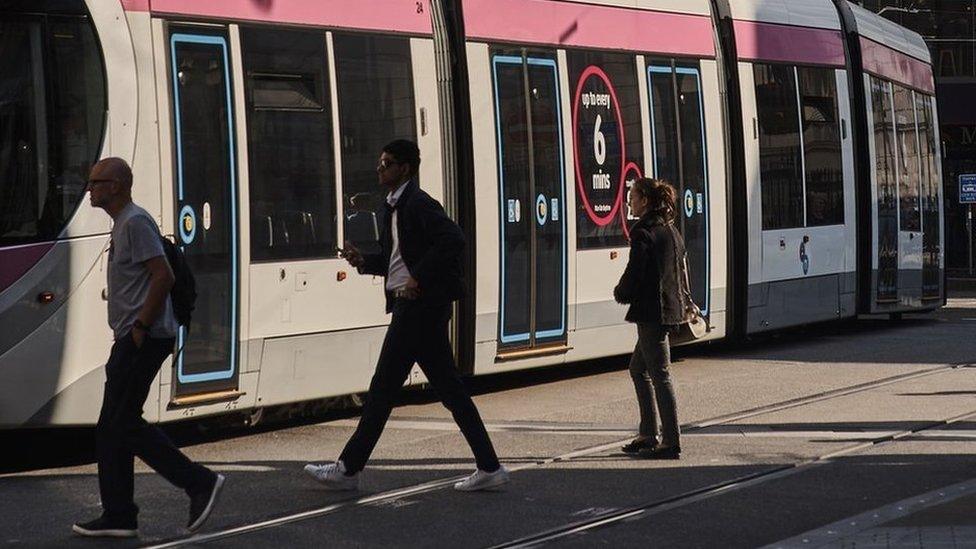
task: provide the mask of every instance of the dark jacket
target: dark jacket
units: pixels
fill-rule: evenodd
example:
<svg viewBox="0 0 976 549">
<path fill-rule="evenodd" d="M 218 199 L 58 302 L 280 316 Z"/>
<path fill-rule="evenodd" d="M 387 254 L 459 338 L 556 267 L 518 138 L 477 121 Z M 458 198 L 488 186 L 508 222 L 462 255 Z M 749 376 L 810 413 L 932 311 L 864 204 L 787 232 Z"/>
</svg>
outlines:
<svg viewBox="0 0 976 549">
<path fill-rule="evenodd" d="M 683 289 L 683 272 L 685 256 L 685 249 L 682 237 L 672 223 L 665 223 L 662 218 L 654 214 L 647 214 L 634 224 L 630 232 L 631 246 L 629 259 L 624 273 L 614 291 L 614 297 L 617 302 L 630 305 L 625 317 L 627 321 L 668 325 L 680 324 L 685 321 L 686 299 Z"/>
<path fill-rule="evenodd" d="M 401 256 L 412 277 L 418 281 L 420 289 L 419 301 L 426 304 L 447 304 L 462 297 L 464 293 L 462 258 L 465 241 L 463 233 L 457 224 L 447 216 L 441 205 L 420 188 L 416 180 L 410 180 L 396 204 L 398 239 Z M 383 229 L 380 238 L 381 251 L 377 254 L 364 254 L 365 263 L 358 269 L 360 273 L 387 277 L 392 250 L 391 223 L 393 208 L 386 207 Z M 386 309 L 389 314 L 393 308 L 393 293 L 386 291 Z"/>
</svg>

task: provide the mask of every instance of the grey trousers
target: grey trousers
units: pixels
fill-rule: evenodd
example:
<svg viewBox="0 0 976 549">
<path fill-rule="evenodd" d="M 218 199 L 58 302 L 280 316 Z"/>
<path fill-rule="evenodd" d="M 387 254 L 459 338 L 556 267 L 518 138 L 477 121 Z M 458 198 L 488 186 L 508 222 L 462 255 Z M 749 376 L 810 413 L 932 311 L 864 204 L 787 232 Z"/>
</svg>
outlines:
<svg viewBox="0 0 976 549">
<path fill-rule="evenodd" d="M 632 356 L 629 369 L 635 388 L 639 405 L 640 417 L 639 435 L 657 439 L 663 446 L 679 446 L 680 433 L 676 407 L 676 401 L 669 372 L 670 352 L 667 328 L 657 324 L 645 323 L 637 323 L 638 341 Z"/>
</svg>

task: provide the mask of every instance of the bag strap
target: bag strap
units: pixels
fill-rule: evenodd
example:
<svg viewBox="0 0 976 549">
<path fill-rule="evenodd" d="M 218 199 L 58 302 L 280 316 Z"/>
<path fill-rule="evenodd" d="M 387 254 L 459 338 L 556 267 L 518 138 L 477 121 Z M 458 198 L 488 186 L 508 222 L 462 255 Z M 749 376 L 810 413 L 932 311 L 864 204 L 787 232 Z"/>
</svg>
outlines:
<svg viewBox="0 0 976 549">
<path fill-rule="evenodd" d="M 688 306 L 687 310 L 695 316 L 704 320 L 706 327 L 706 331 L 711 331 L 710 323 L 703 315 L 699 306 L 695 303 L 690 290 L 690 281 L 687 255 L 687 251 L 682 247 L 681 267 L 679 269 L 684 272 L 680 273 L 684 283 L 682 292 L 687 300 Z M 678 242 L 675 234 L 676 228 L 672 225 L 672 238 L 676 251 Z M 677 268 L 678 263 L 677 260 L 675 263 Z"/>
</svg>

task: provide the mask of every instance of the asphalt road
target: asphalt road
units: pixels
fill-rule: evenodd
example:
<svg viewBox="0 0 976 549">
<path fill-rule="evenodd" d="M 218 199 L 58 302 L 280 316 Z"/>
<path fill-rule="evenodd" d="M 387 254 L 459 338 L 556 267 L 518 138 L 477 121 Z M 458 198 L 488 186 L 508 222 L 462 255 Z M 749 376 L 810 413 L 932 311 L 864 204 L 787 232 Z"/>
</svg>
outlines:
<svg viewBox="0 0 976 549">
<path fill-rule="evenodd" d="M 473 471 L 473 459 L 445 409 L 424 392 L 409 393 L 394 414 L 364 475 L 362 493 L 328 493 L 302 475 L 303 464 L 334 459 L 356 424 L 355 411 L 249 429 L 220 429 L 200 434 L 198 425 L 169 428 L 190 456 L 227 475 L 228 484 L 219 507 L 203 530 L 191 538 L 183 529 L 188 505 L 185 496 L 138 462 L 136 492 L 141 511 L 139 540 L 102 542 L 72 537 L 70 523 L 98 515 L 99 501 L 88 430 L 2 435 L 7 474 L 0 476 L 0 543 L 27 546 L 142 546 L 273 547 L 316 546 L 479 547 L 548 544 L 572 546 L 753 547 L 775 544 L 813 546 L 797 540 L 855 516 L 885 516 L 891 504 L 976 479 L 976 371 L 967 364 L 976 361 L 976 299 L 955 299 L 939 313 L 900 320 L 868 319 L 797 330 L 737 345 L 717 345 L 678 352 L 674 372 L 685 451 L 678 462 L 631 459 L 618 450 L 636 427 L 636 404 L 624 357 L 547 371 L 475 381 L 476 400 L 502 460 L 515 471 L 505 491 L 460 494 L 450 488 L 451 480 Z M 950 513 L 930 511 L 931 519 L 900 518 L 899 529 L 939 523 L 960 528 L 976 527 L 976 497 L 955 499 Z M 849 525 L 847 535 L 867 535 L 870 517 L 862 529 Z"/>
</svg>

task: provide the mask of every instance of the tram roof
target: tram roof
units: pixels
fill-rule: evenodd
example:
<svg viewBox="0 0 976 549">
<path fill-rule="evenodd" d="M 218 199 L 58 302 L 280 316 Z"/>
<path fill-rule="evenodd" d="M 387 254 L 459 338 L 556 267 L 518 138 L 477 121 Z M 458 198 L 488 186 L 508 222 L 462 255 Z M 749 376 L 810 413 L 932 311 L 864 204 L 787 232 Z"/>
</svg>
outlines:
<svg viewBox="0 0 976 549">
<path fill-rule="evenodd" d="M 837 9 L 831 0 L 729 0 L 732 17 L 738 20 L 835 30 L 841 30 L 841 24 Z"/>
<path fill-rule="evenodd" d="M 931 65 L 931 54 L 923 38 L 918 34 L 889 20 L 855 4 L 851 4 L 857 23 L 859 34 L 864 37 Z"/>
</svg>

